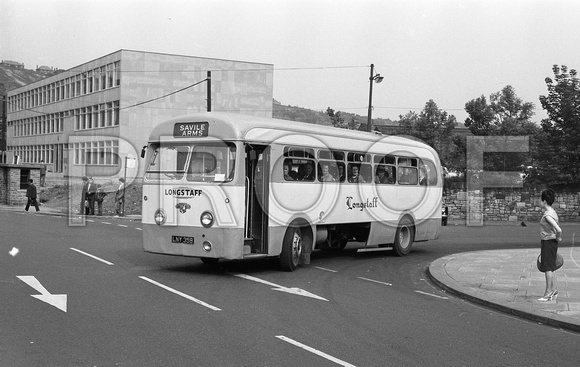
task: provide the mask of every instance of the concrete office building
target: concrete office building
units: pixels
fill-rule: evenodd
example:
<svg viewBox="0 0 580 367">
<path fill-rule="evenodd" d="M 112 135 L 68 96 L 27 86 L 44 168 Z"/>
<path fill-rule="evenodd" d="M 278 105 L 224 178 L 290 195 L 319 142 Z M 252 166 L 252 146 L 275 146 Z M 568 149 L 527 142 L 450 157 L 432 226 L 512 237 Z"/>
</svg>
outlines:
<svg viewBox="0 0 580 367">
<path fill-rule="evenodd" d="M 144 171 L 138 155 L 142 146 L 146 144 L 149 133 L 157 124 L 175 116 L 207 110 L 207 72 L 211 70 L 211 110 L 271 117 L 273 96 L 273 65 L 267 64 L 124 50 L 120 50 L 34 83 L 7 92 L 7 147 L 8 157 L 23 163 L 47 163 L 49 168 L 48 177 L 67 177 L 76 178 L 86 175 L 115 178 L 124 175 L 126 158 L 136 158 L 136 166 L 127 174 L 139 177 Z"/>
</svg>

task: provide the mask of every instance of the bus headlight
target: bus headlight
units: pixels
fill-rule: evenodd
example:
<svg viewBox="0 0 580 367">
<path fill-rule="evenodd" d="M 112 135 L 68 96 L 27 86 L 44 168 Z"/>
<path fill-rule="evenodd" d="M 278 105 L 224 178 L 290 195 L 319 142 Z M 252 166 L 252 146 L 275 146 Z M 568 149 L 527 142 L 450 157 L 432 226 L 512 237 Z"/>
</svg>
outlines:
<svg viewBox="0 0 580 367">
<path fill-rule="evenodd" d="M 212 213 L 207 211 L 205 212 L 203 212 L 200 218 L 200 221 L 202 225 L 206 228 L 213 226 L 214 222 L 214 217 Z"/>
<path fill-rule="evenodd" d="M 212 246 L 211 242 L 207 241 L 204 241 L 202 247 L 206 252 L 210 252 L 212 248 Z"/>
<path fill-rule="evenodd" d="M 167 217 L 166 213 L 163 209 L 159 208 L 161 209 L 157 209 L 154 215 L 154 219 L 156 224 L 158 225 L 162 225 L 166 223 Z"/>
</svg>

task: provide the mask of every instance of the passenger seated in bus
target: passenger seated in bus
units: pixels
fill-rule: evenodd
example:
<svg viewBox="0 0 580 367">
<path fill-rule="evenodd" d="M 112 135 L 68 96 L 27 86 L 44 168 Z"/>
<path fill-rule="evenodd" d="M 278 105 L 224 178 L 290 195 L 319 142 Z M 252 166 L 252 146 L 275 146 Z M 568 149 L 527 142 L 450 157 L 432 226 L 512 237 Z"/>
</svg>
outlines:
<svg viewBox="0 0 580 367">
<path fill-rule="evenodd" d="M 287 181 L 291 181 L 295 180 L 293 176 L 292 178 L 290 167 L 290 166 L 286 164 L 284 164 L 283 169 L 284 179 Z"/>
<path fill-rule="evenodd" d="M 329 170 L 329 164 L 324 163 L 321 165 L 322 169 L 321 176 L 320 174 L 319 180 L 323 182 L 333 182 L 336 180 L 335 179 L 332 175 Z"/>
<path fill-rule="evenodd" d="M 380 184 L 384 184 L 391 183 L 389 180 L 389 175 L 385 168 L 385 166 L 380 165 L 377 167 L 376 174 L 376 178 L 375 183 Z"/>
<path fill-rule="evenodd" d="M 339 174 L 338 177 L 339 177 L 338 180 L 339 182 L 343 182 L 345 181 L 345 177 L 344 166 L 343 164 L 339 164 L 338 167 Z"/>
<path fill-rule="evenodd" d="M 419 173 L 419 185 L 427 185 L 427 172 L 425 167 L 424 166 L 420 168 Z"/>
<path fill-rule="evenodd" d="M 304 166 L 304 172 L 301 178 L 302 181 L 314 181 L 315 177 L 315 175 L 313 167 L 311 163 L 306 163 Z"/>
<path fill-rule="evenodd" d="M 202 160 L 192 157 L 187 173 L 187 179 L 191 181 L 201 181 L 204 170 L 204 165 Z"/>
<path fill-rule="evenodd" d="M 364 183 L 366 182 L 362 176 L 360 174 L 359 169 L 360 171 L 360 166 L 358 165 L 353 165 L 351 169 L 351 174 L 349 177 L 349 182 L 354 183 Z"/>
</svg>

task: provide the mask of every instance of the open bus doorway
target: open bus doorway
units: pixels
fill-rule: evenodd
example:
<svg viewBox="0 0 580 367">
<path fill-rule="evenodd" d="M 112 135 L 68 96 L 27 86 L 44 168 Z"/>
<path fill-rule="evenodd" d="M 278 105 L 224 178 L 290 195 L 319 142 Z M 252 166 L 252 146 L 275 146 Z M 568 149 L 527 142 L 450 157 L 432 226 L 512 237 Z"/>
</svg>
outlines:
<svg viewBox="0 0 580 367">
<path fill-rule="evenodd" d="M 245 201 L 246 205 L 245 237 L 244 246 L 244 254 L 248 253 L 246 246 L 249 246 L 249 254 L 268 254 L 268 219 L 269 171 L 269 154 L 270 150 L 268 146 L 256 145 L 247 144 L 245 150 L 246 154 L 245 167 L 246 174 L 245 181 L 246 185 L 245 189 L 246 195 Z"/>
</svg>

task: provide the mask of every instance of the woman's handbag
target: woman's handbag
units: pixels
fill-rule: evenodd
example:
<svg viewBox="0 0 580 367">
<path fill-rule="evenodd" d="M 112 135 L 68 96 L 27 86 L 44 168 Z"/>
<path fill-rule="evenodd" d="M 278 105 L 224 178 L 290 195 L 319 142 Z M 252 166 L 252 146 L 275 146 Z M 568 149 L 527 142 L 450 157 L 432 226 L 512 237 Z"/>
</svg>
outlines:
<svg viewBox="0 0 580 367">
<path fill-rule="evenodd" d="M 564 261 L 562 255 L 561 255 L 558 253 L 556 253 L 556 270 L 560 269 L 563 265 Z M 541 261 L 541 255 L 539 255 L 537 259 L 537 267 L 540 272 L 544 272 L 547 271 L 543 269 Z"/>
</svg>

